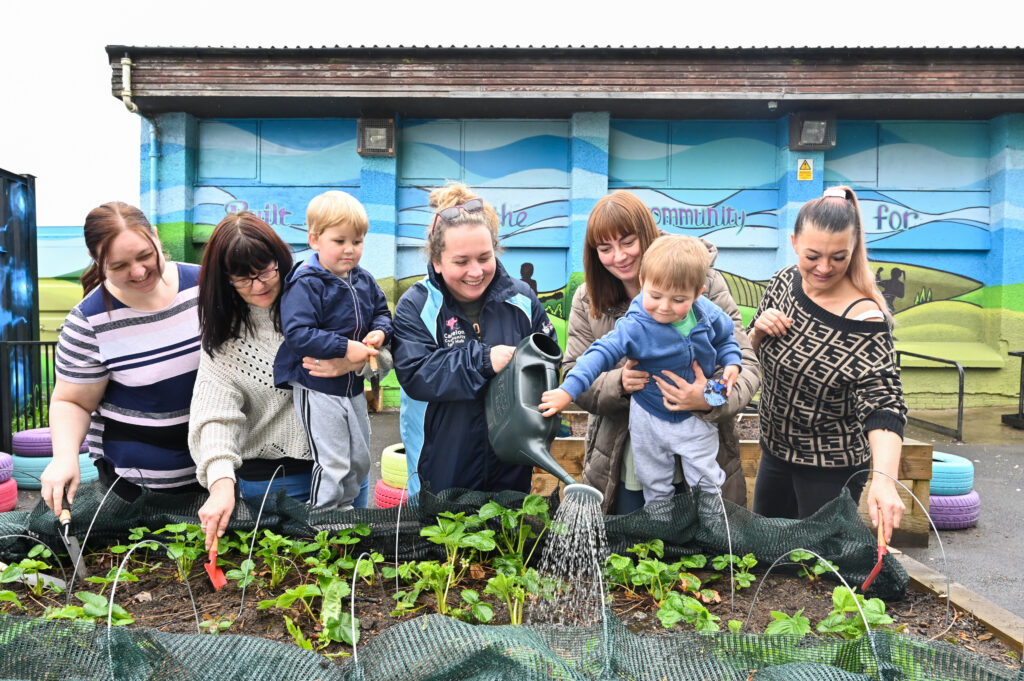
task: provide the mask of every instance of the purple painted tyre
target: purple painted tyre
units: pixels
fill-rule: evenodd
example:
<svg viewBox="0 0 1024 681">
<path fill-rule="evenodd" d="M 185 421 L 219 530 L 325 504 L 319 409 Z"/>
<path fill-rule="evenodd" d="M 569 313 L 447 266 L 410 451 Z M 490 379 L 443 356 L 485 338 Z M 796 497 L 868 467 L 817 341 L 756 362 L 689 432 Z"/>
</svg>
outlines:
<svg viewBox="0 0 1024 681">
<path fill-rule="evenodd" d="M 12 438 L 12 452 L 20 456 L 33 457 L 47 457 L 52 455 L 52 447 L 50 431 L 48 427 L 25 430 L 15 433 Z"/>
<path fill-rule="evenodd" d="M 5 482 L 10 479 L 13 471 L 13 457 L 9 454 L 4 452 L 0 452 L 0 482 Z"/>
<path fill-rule="evenodd" d="M 377 482 L 375 489 L 375 504 L 377 508 L 390 508 L 405 504 L 407 500 L 407 490 L 398 489 L 390 486 L 382 479 Z"/>
<path fill-rule="evenodd" d="M 942 495 L 930 496 L 930 513 L 936 528 L 949 530 L 970 528 L 976 526 L 980 513 L 980 499 L 976 491 L 973 490 L 967 494 L 961 495 Z"/>
<path fill-rule="evenodd" d="M 12 453 L 25 457 L 36 458 L 48 457 L 52 456 L 52 444 L 50 431 L 48 427 L 20 431 L 12 436 Z M 87 443 L 83 442 L 78 453 L 85 453 L 89 451 Z"/>
<path fill-rule="evenodd" d="M 17 504 L 18 487 L 16 481 L 12 479 L 8 479 L 0 483 L 0 512 L 7 512 L 13 510 Z"/>
</svg>

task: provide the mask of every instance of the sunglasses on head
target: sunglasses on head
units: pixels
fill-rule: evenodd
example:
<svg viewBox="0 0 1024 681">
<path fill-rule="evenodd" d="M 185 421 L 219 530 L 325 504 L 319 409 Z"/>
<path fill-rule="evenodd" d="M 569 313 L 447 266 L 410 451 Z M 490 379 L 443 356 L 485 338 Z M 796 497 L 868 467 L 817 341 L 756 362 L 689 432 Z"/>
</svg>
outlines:
<svg viewBox="0 0 1024 681">
<path fill-rule="evenodd" d="M 469 214 L 482 212 L 484 208 L 484 201 L 480 198 L 475 198 L 469 200 L 462 204 L 445 208 L 437 211 L 435 214 L 433 222 L 429 231 L 432 233 L 438 221 L 442 220 L 449 222 L 457 219 L 463 211 Z"/>
</svg>

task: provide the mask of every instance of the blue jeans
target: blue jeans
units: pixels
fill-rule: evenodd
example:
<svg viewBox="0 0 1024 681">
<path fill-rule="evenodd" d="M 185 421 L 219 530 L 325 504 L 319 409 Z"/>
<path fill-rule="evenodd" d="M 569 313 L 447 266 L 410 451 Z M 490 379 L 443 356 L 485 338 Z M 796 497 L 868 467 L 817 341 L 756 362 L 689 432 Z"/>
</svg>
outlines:
<svg viewBox="0 0 1024 681">
<path fill-rule="evenodd" d="M 286 490 L 287 495 L 303 503 L 308 502 L 311 482 L 311 472 L 301 474 L 275 478 L 269 485 L 271 493 L 283 488 Z M 240 498 L 260 501 L 268 487 L 268 481 L 249 481 L 239 478 L 238 482 Z M 354 502 L 354 508 L 366 508 L 368 503 L 369 477 L 365 477 L 361 483 L 359 493 Z"/>
</svg>

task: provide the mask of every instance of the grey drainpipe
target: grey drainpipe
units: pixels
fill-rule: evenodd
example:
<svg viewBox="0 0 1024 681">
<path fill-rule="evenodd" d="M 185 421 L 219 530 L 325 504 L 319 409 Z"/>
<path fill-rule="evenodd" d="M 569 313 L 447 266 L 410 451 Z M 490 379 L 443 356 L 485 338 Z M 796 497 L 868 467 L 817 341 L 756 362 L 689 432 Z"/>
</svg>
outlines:
<svg viewBox="0 0 1024 681">
<path fill-rule="evenodd" d="M 156 120 L 147 118 L 141 113 L 137 105 L 132 101 L 131 78 L 131 72 L 132 62 L 129 55 L 125 53 L 121 60 L 122 72 L 122 84 L 121 97 L 127 109 L 149 123 L 149 160 L 150 164 L 149 181 L 150 204 L 149 217 L 155 228 L 157 220 L 157 191 L 158 185 L 157 181 L 158 159 L 158 140 Z"/>
</svg>

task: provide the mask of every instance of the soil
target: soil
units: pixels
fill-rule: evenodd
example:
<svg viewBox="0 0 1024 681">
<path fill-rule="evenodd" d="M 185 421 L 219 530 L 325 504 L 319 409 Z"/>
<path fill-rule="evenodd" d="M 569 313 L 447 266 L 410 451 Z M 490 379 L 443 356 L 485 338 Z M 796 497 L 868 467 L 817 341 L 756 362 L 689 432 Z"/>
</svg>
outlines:
<svg viewBox="0 0 1024 681">
<path fill-rule="evenodd" d="M 904 599 L 887 603 L 886 611 L 895 621 L 894 628 L 918 636 L 952 643 L 1009 667 L 1019 667 L 1019 656 L 970 615 L 952 608 L 947 621 L 945 602 L 929 594 L 909 590 Z M 137 625 L 174 633 L 196 633 L 196 623 L 189 600 L 189 591 L 166 563 L 149 574 L 140 576 L 139 582 L 120 582 L 114 600 L 127 609 Z M 813 627 L 831 611 L 832 582 L 812 582 L 787 574 L 773 573 L 760 591 L 753 612 L 743 631 L 764 632 L 774 609 L 792 615 L 801 608 Z M 294 571 L 275 592 L 251 586 L 246 592 L 242 617 L 233 623 L 227 633 L 254 635 L 291 644 L 283 619 L 286 613 L 302 627 L 308 637 L 315 635 L 315 624 L 300 606 L 289 611 L 277 609 L 257 610 L 259 600 L 273 598 L 301 582 Z M 355 607 L 361 630 L 360 646 L 402 619 L 391 615 L 395 582 L 378 578 L 374 586 L 359 585 Z M 196 562 L 189 581 L 200 620 L 233 619 L 239 610 L 243 593 L 233 581 L 218 592 L 213 589 L 201 563 Z M 611 607 L 633 632 L 657 635 L 666 633 L 656 615 L 658 609 L 649 596 L 631 596 L 623 591 L 615 591 Z M 706 605 L 720 619 L 723 630 L 729 619 L 746 620 L 760 576 L 753 587 L 735 592 L 735 604 L 731 608 L 728 583 L 712 582 L 704 585 L 720 590 L 721 602 Z M 454 605 L 462 588 L 473 588 L 494 607 L 494 624 L 508 624 L 507 609 L 483 593 L 489 571 L 474 565 L 477 579 L 471 578 L 454 590 L 449 601 Z M 22 584 L 6 584 L 30 610 L 19 614 L 41 616 L 45 606 L 64 606 L 64 597 L 48 593 L 38 600 L 30 595 Z M 105 574 L 119 556 L 92 554 L 88 559 L 92 574 Z M 416 614 L 436 613 L 435 600 L 425 593 L 420 602 L 427 605 Z M 324 652 L 345 654 L 349 647 L 332 643 Z M 75 590 L 99 591 L 98 585 L 85 583 Z M 699 570 L 694 573 L 706 580 L 710 573 Z M 676 631 L 689 625 L 677 625 Z"/>
</svg>

